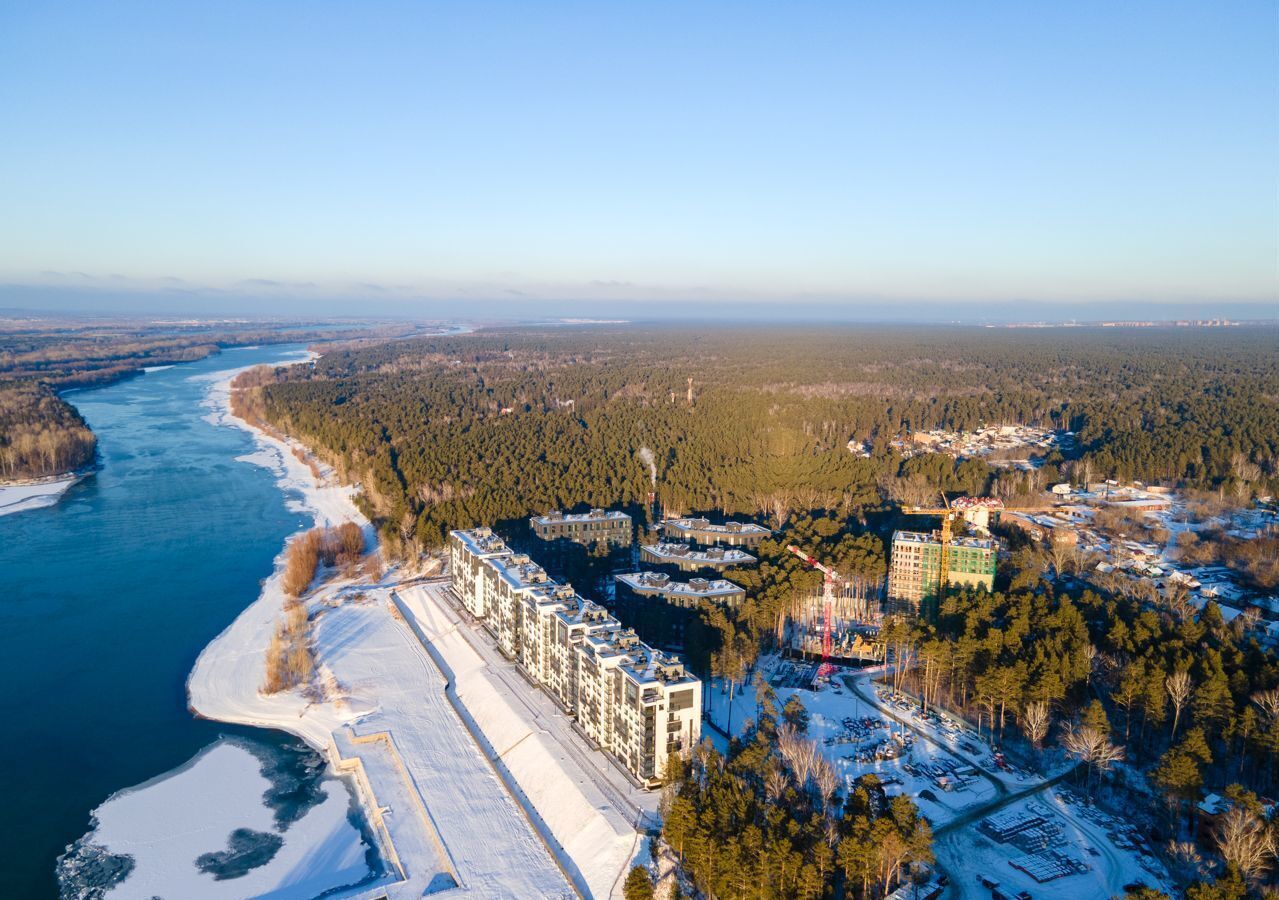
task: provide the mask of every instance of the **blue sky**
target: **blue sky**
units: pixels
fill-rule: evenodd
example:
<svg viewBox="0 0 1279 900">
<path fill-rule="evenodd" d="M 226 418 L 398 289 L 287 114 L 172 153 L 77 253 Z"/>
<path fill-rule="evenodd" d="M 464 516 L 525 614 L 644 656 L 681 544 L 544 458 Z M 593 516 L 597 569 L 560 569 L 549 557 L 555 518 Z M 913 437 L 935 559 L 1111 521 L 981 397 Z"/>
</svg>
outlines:
<svg viewBox="0 0 1279 900">
<path fill-rule="evenodd" d="M 387 309 L 430 302 L 576 303 L 583 311 L 651 303 L 776 304 L 779 300 L 854 311 L 912 299 L 937 304 L 1177 304 L 1209 313 L 1220 303 L 1273 305 L 1279 297 L 1279 15 L 1269 3 L 888 4 L 816 3 L 564 4 L 0 3 L 0 283 L 60 289 L 282 297 L 360 297 Z"/>
</svg>

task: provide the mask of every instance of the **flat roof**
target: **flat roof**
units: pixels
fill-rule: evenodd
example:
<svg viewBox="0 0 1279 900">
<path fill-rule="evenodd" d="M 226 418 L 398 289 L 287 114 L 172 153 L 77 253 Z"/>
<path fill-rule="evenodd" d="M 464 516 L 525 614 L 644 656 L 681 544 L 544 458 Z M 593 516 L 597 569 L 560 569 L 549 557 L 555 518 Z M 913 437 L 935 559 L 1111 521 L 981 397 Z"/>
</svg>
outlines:
<svg viewBox="0 0 1279 900">
<path fill-rule="evenodd" d="M 657 557 L 674 561 L 682 561 L 705 562 L 709 564 L 755 562 L 756 558 L 738 548 L 719 548 L 693 549 L 688 544 L 660 542 L 652 545 L 643 545 L 644 550 Z"/>
<path fill-rule="evenodd" d="M 707 519 L 686 517 L 666 520 L 662 524 L 681 531 L 691 531 L 695 530 L 729 534 L 772 534 L 771 530 L 755 523 L 745 523 L 732 521 L 722 524 L 713 524 Z"/>
<path fill-rule="evenodd" d="M 899 530 L 894 533 L 893 542 L 917 543 L 923 545 L 940 545 L 940 538 L 935 534 Z M 970 537 L 954 537 L 951 541 L 952 546 L 989 550 L 994 549 L 994 541 L 990 539 Z"/>
<path fill-rule="evenodd" d="M 566 514 L 559 511 L 552 511 L 543 515 L 530 517 L 532 522 L 539 525 L 546 525 L 565 522 L 589 522 L 614 520 L 619 522 L 623 520 L 630 521 L 630 516 L 624 512 L 613 510 L 593 509 L 585 513 Z"/>
<path fill-rule="evenodd" d="M 743 588 L 725 579 L 695 579 L 689 582 L 672 581 L 661 573 L 647 572 L 617 574 L 614 579 L 636 590 L 691 597 L 708 597 L 744 593 Z"/>
<path fill-rule="evenodd" d="M 543 568 L 524 556 L 511 555 L 494 558 L 489 561 L 503 580 L 516 590 L 522 590 L 541 585 L 554 584 Z"/>
<path fill-rule="evenodd" d="M 470 530 L 454 530 L 449 533 L 465 544 L 468 550 L 476 555 L 484 557 L 491 557 L 513 553 L 501 538 L 497 536 L 488 528 L 477 528 Z"/>
</svg>

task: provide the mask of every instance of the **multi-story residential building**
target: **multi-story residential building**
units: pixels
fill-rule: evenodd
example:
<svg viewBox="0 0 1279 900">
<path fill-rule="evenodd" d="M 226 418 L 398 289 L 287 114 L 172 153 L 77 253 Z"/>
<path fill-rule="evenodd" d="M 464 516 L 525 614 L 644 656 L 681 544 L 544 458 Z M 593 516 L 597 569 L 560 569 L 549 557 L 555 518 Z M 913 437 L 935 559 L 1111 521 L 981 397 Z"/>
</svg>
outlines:
<svg viewBox="0 0 1279 900">
<path fill-rule="evenodd" d="M 512 553 L 485 528 L 450 533 L 450 559 L 456 576 L 453 586 L 463 604 L 492 632 L 500 649 L 576 717 L 579 728 L 646 788 L 660 785 L 670 756 L 688 752 L 700 738 L 701 681 L 688 673 L 678 659 L 646 644 L 602 607 L 577 595 L 570 586 L 555 583 L 529 557 Z"/>
<path fill-rule="evenodd" d="M 550 594 L 555 586 L 543 568 L 531 562 L 528 556 L 520 554 L 486 560 L 486 566 L 482 578 L 486 582 L 482 587 L 488 612 L 482 619 L 495 636 L 499 647 L 509 657 L 519 660 L 521 644 L 521 623 L 524 598 L 532 594 Z M 463 605 L 471 606 L 463 596 Z"/>
<path fill-rule="evenodd" d="M 486 584 L 479 579 L 486 561 L 514 555 L 504 542 L 488 528 L 478 528 L 471 531 L 458 532 L 458 540 L 450 542 L 450 563 L 453 582 L 460 597 L 471 598 L 466 607 L 472 614 L 481 619 L 487 615 L 490 601 L 489 592 L 485 590 Z"/>
<path fill-rule="evenodd" d="M 993 589 L 999 543 L 990 538 L 954 537 L 950 542 L 946 572 L 942 573 L 942 545 L 938 533 L 898 531 L 894 533 L 888 591 L 889 601 L 897 601 L 916 613 L 935 602 L 940 594 L 943 576 L 947 585 Z"/>
<path fill-rule="evenodd" d="M 707 546 L 720 545 L 753 549 L 772 533 L 769 529 L 754 523 L 728 522 L 724 524 L 713 524 L 706 518 L 680 518 L 667 520 L 661 524 L 665 535 L 670 541 L 694 543 Z"/>
<path fill-rule="evenodd" d="M 693 578 L 686 582 L 676 581 L 664 573 L 654 572 L 643 572 L 615 575 L 619 600 L 626 594 L 638 599 L 657 598 L 671 605 L 690 609 L 699 608 L 701 601 L 710 601 L 735 609 L 745 600 L 745 590 L 732 582 L 724 579 Z"/>
<path fill-rule="evenodd" d="M 568 514 L 558 511 L 553 511 L 541 516 L 530 517 L 530 527 L 538 538 L 547 541 L 565 539 L 588 545 L 600 542 L 618 546 L 630 546 L 633 538 L 632 520 L 628 514 L 613 510 L 591 509 L 588 513 Z"/>
<path fill-rule="evenodd" d="M 649 564 L 674 566 L 684 572 L 695 572 L 705 569 L 722 570 L 736 566 L 753 564 L 757 559 L 739 549 L 715 547 L 700 549 L 693 548 L 686 544 L 661 542 L 641 547 L 641 560 Z"/>
</svg>

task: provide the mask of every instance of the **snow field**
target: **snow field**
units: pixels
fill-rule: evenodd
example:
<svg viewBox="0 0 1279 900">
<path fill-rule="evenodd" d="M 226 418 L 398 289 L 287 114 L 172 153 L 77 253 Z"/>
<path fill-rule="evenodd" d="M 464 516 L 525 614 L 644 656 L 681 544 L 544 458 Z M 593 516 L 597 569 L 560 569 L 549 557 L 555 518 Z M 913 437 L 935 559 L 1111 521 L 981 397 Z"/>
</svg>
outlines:
<svg viewBox="0 0 1279 900">
<path fill-rule="evenodd" d="M 499 758 L 593 896 L 603 898 L 614 895 L 638 848 L 640 839 L 635 827 L 636 805 L 653 809 L 657 795 L 633 789 L 600 752 L 591 750 L 550 697 L 527 681 L 493 649 L 487 660 L 477 648 L 490 639 L 465 621 L 438 596 L 439 587 L 415 586 L 396 592 L 422 634 L 443 661 L 457 697 L 495 755 Z M 609 779 L 607 788 L 599 784 L 600 777 Z"/>
<path fill-rule="evenodd" d="M 22 484 L 0 484 L 0 516 L 52 506 L 58 502 L 66 491 L 82 478 L 78 475 L 69 475 L 53 480 Z"/>
<path fill-rule="evenodd" d="M 269 862 L 241 877 L 220 881 L 196 868 L 195 859 L 205 853 L 226 850 L 228 837 L 237 827 L 275 834 L 274 813 L 261 800 L 270 783 L 261 775 L 259 759 L 242 747 L 226 741 L 214 744 L 185 767 L 168 776 L 115 794 L 93 813 L 98 825 L 85 839 L 114 853 L 132 855 L 136 866 L 126 879 L 106 895 L 111 900 L 146 900 L 157 895 L 180 896 L 194 900 L 224 900 L 268 893 L 279 900 L 306 900 L 321 893 L 356 884 L 369 875 L 362 835 L 348 820 L 348 795 L 342 783 L 329 777 L 324 784 L 325 799 L 282 833 L 284 844 Z"/>
</svg>

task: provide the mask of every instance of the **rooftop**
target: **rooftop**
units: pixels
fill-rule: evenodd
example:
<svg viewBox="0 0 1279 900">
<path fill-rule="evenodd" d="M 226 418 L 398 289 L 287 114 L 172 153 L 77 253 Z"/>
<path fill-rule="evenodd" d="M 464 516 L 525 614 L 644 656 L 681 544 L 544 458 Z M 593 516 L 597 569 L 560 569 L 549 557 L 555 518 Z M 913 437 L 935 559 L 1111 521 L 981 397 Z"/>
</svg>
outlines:
<svg viewBox="0 0 1279 900">
<path fill-rule="evenodd" d="M 585 513 L 565 513 L 556 509 L 540 516 L 535 516 L 530 519 L 536 525 L 547 525 L 564 522 L 581 522 L 614 521 L 621 522 L 630 520 L 630 516 L 623 512 L 615 510 L 592 509 Z"/>
<path fill-rule="evenodd" d="M 530 560 L 527 555 L 513 555 L 494 558 L 490 562 L 503 580 L 516 590 L 521 590 L 540 585 L 551 584 L 551 580 L 543 568 Z"/>
<path fill-rule="evenodd" d="M 471 552 L 482 557 L 489 557 L 512 553 L 509 547 L 487 527 L 481 527 L 470 530 L 456 530 L 450 533 L 459 539 L 467 548 Z"/>
<path fill-rule="evenodd" d="M 940 539 L 936 532 L 928 533 L 905 531 L 895 531 L 893 539 L 894 543 L 902 542 L 929 545 L 940 545 Z M 986 538 L 968 537 L 953 537 L 951 541 L 952 547 L 962 547 L 989 550 L 994 549 L 995 545 L 994 541 Z"/>
<path fill-rule="evenodd" d="M 736 548 L 721 548 L 693 549 L 688 544 L 660 542 L 652 545 L 644 545 L 643 549 L 658 558 L 676 561 L 705 562 L 709 564 L 737 563 L 744 564 L 756 562 L 756 558 Z"/>
<path fill-rule="evenodd" d="M 736 594 L 744 591 L 741 587 L 725 579 L 692 579 L 688 582 L 675 581 L 663 573 L 651 572 L 642 572 L 615 575 L 615 579 L 634 589 L 642 591 L 655 591 L 674 596 L 707 597 Z"/>
<path fill-rule="evenodd" d="M 713 524 L 707 519 L 686 517 L 677 519 L 668 519 L 663 524 L 667 527 L 682 531 L 704 531 L 728 534 L 772 534 L 771 530 L 755 523 L 745 523 L 732 521 L 722 524 Z"/>
</svg>

